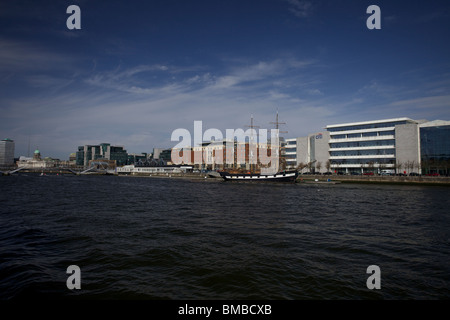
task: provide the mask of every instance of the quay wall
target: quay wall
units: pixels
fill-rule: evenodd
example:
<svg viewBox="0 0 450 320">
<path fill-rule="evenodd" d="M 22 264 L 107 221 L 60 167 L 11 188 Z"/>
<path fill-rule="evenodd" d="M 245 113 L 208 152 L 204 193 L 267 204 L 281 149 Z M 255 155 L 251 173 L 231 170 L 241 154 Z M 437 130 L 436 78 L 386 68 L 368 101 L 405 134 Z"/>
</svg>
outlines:
<svg viewBox="0 0 450 320">
<path fill-rule="evenodd" d="M 363 176 L 341 175 L 319 176 L 321 175 L 300 175 L 298 179 L 309 180 L 313 180 L 318 179 L 321 181 L 327 181 L 329 178 L 333 181 L 340 181 L 344 183 L 383 183 L 406 184 L 421 184 L 428 185 L 426 184 L 441 185 L 450 185 L 450 177 L 446 177 L 418 176 L 376 176 L 378 175 L 370 176 Z"/>
</svg>

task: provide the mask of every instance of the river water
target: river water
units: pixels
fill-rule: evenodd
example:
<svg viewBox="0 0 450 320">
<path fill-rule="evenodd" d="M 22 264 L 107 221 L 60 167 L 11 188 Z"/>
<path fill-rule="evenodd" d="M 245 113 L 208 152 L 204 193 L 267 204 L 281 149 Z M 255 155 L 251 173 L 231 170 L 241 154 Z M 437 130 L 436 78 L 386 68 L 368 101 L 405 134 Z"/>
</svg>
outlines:
<svg viewBox="0 0 450 320">
<path fill-rule="evenodd" d="M 354 184 L 327 185 L 323 184 L 238 184 L 216 180 L 196 180 L 102 176 L 43 176 L 22 174 L 0 178 L 0 299 L 24 298 L 129 299 L 266 299 L 270 300 L 337 299 L 450 299 L 450 188 L 437 187 Z M 80 267 L 80 289 L 69 290 L 66 284 L 70 264 Z M 366 270 L 371 265 L 379 266 L 381 289 L 369 289 L 365 283 L 371 275 Z"/>
</svg>

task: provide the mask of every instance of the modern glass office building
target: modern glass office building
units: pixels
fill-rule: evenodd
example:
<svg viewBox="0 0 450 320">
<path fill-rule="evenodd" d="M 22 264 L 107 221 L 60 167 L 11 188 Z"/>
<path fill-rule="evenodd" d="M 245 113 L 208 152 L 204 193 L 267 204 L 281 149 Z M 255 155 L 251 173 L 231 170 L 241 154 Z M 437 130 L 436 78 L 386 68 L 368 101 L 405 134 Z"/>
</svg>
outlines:
<svg viewBox="0 0 450 320">
<path fill-rule="evenodd" d="M 101 159 L 110 160 L 116 160 L 116 164 L 120 166 L 127 164 L 128 154 L 126 150 L 121 146 L 112 146 L 107 143 L 103 143 L 99 145 L 91 145 L 79 146 L 76 155 L 76 164 L 79 165 L 87 166 L 90 160 L 97 160 Z"/>
<path fill-rule="evenodd" d="M 0 141 L 0 166 L 5 166 L 14 165 L 14 161 L 15 143 L 14 141 L 8 138 Z"/>
<path fill-rule="evenodd" d="M 422 172 L 426 174 L 435 173 L 444 174 L 448 174 L 450 170 L 450 121 L 442 121 L 438 120 L 420 124 L 420 142 L 421 160 Z"/>
</svg>

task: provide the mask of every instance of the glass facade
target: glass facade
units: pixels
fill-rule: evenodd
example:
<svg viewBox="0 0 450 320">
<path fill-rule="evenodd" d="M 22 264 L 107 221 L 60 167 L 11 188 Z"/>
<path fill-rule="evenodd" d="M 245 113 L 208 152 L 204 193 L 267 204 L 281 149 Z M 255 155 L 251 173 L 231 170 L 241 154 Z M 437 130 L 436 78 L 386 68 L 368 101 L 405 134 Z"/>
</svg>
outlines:
<svg viewBox="0 0 450 320">
<path fill-rule="evenodd" d="M 117 147 L 111 146 L 110 149 L 110 159 L 108 160 L 116 160 L 116 164 L 119 166 L 122 166 L 127 164 L 128 158 L 128 154 L 126 150 L 125 151 L 123 147 Z"/>
<path fill-rule="evenodd" d="M 76 165 L 82 166 L 83 164 L 84 166 L 84 147 L 79 145 L 78 150 L 76 153 Z"/>
<path fill-rule="evenodd" d="M 345 157 L 352 156 L 371 156 L 378 155 L 376 156 L 383 155 L 395 155 L 395 150 L 393 149 L 375 149 L 371 150 L 358 150 L 338 151 L 332 151 L 330 152 L 330 156 L 347 156 Z"/>
<path fill-rule="evenodd" d="M 286 147 L 285 150 L 286 153 L 295 153 L 297 150 L 297 148 L 295 147 Z"/>
<path fill-rule="evenodd" d="M 351 125 L 339 127 L 331 128 L 327 128 L 328 131 L 331 132 L 347 131 L 360 130 L 374 129 L 381 128 L 393 127 L 397 125 L 407 124 L 405 123 L 407 123 L 406 119 L 401 121 L 386 122 L 378 123 L 372 123 L 356 125 Z"/>
<path fill-rule="evenodd" d="M 332 143 L 330 144 L 330 148 L 334 149 L 337 148 L 349 148 L 370 147 L 390 146 L 394 147 L 395 145 L 395 140 L 376 140 L 372 141 L 360 141 L 352 142 Z"/>
<path fill-rule="evenodd" d="M 0 141 L 0 165 L 13 165 L 14 163 L 15 144 L 13 140 L 9 139 L 4 139 Z"/>
<path fill-rule="evenodd" d="M 342 165 L 340 166 L 347 165 L 358 165 L 360 170 L 361 165 L 362 166 L 366 167 L 366 166 L 371 164 L 376 166 L 377 167 L 381 165 L 391 165 L 395 164 L 395 159 L 388 160 L 386 159 L 372 158 L 369 158 L 365 159 L 350 159 L 334 160 L 332 161 L 332 165 Z M 354 171 L 359 171 L 357 170 L 351 170 Z"/>
<path fill-rule="evenodd" d="M 93 145 L 79 146 L 76 155 L 76 164 L 82 166 L 87 166 L 90 159 L 91 160 L 97 160 L 101 159 L 112 160 L 116 160 L 116 164 L 119 166 L 126 165 L 128 160 L 128 153 L 123 147 L 113 146 L 107 143 L 103 143 L 99 145 Z"/>
<path fill-rule="evenodd" d="M 450 171 L 450 126 L 442 126 L 424 127 L 420 128 L 420 138 L 421 154 L 422 172 L 426 174 L 431 174 L 435 173 L 447 175 Z"/>
<path fill-rule="evenodd" d="M 164 163 L 170 162 L 171 160 L 171 149 L 167 149 L 163 150 L 160 154 L 159 159 L 164 161 Z"/>
</svg>

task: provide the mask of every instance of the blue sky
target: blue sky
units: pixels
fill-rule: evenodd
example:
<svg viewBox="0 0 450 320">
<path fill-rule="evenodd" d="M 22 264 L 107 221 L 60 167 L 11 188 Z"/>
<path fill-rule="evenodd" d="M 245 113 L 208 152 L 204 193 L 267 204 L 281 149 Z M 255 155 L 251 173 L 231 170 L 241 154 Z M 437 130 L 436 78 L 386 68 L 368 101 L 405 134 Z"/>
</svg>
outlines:
<svg viewBox="0 0 450 320">
<path fill-rule="evenodd" d="M 450 120 L 450 2 L 437 0 L 426 1 L 332 0 L 236 0 L 58 1 L 18 1 L 0 1 L 0 137 L 16 140 L 16 157 L 27 154 L 29 139 L 32 150 L 38 146 L 43 155 L 65 159 L 81 145 L 106 142 L 123 146 L 130 152 L 151 152 L 154 147 L 172 147 L 178 143 L 170 141 L 172 131 L 180 127 L 193 131 L 194 120 L 203 120 L 203 129 L 245 128 L 253 114 L 257 126 L 269 128 L 278 107 L 281 121 L 287 122 L 285 138 L 302 136 L 323 130 L 326 125 L 358 121 L 383 119 L 407 116 L 413 119 Z M 366 27 L 367 7 L 374 4 L 381 8 L 381 30 L 370 30 Z M 74 4 L 81 8 L 81 30 L 67 30 L 67 7 Z"/>
</svg>

